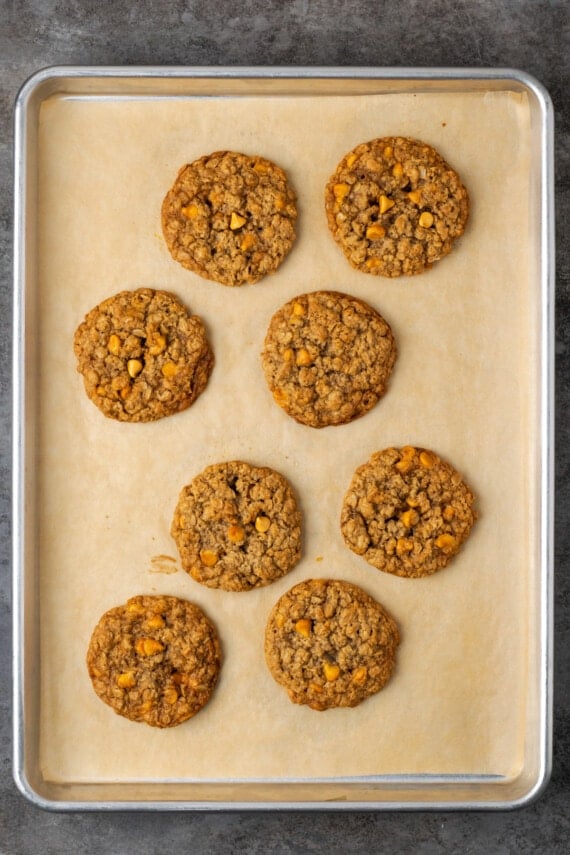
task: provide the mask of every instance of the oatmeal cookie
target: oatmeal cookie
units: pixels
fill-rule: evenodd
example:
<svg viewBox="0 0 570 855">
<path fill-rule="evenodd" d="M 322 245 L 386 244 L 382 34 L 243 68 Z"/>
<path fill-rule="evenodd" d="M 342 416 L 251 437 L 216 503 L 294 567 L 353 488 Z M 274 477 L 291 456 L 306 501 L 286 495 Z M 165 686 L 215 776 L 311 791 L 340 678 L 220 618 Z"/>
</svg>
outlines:
<svg viewBox="0 0 570 855">
<path fill-rule="evenodd" d="M 476 519 L 473 494 L 458 472 L 431 450 L 406 446 L 400 449 L 390 448 L 374 453 L 368 462 L 357 469 L 344 498 L 341 515 L 341 532 L 348 547 L 378 569 L 403 577 L 419 577 L 432 574 L 446 565 L 459 550 L 467 538 Z"/>
<path fill-rule="evenodd" d="M 397 349 L 391 329 L 382 316 L 363 301 L 348 295 L 332 291 L 319 291 L 298 296 L 276 312 L 270 321 L 262 354 L 262 363 L 266 381 L 276 402 L 298 422 L 316 428 L 347 423 L 369 411 L 384 394 L 396 359 Z"/>
<path fill-rule="evenodd" d="M 162 205 L 162 230 L 169 252 L 181 265 L 205 278 L 230 286 L 256 282 L 266 275 L 275 272 L 290 251 L 295 239 L 295 224 L 297 216 L 296 195 L 284 171 L 274 163 L 262 157 L 226 151 L 219 151 L 199 159 L 181 168 Z"/>
<path fill-rule="evenodd" d="M 360 144 L 343 158 L 326 186 L 325 205 L 329 228 L 334 238 L 353 267 L 364 272 L 389 277 L 418 274 L 449 253 L 455 240 L 463 234 L 469 214 L 469 196 L 458 175 L 432 147 L 420 141 L 399 137 L 386 137 Z"/>
<path fill-rule="evenodd" d="M 121 292 L 107 299 L 91 310 L 75 332 L 74 345 L 78 371 L 82 374 L 87 395 L 106 416 L 120 421 L 150 422 L 188 408 L 205 388 L 215 360 L 201 319 L 191 314 L 173 295 L 163 291 L 144 288 Z"/>
<path fill-rule="evenodd" d="M 337 580 L 312 579 L 299 583 L 281 597 L 269 615 L 265 636 L 265 655 L 267 664 L 274 679 L 287 690 L 291 701 L 319 710 L 335 707 L 353 707 L 383 688 L 392 675 L 399 639 L 398 625 L 379 603 L 355 584 Z"/>
<path fill-rule="evenodd" d="M 209 466 L 181 491 L 171 526 L 171 533 L 177 545 L 183 567 L 195 580 L 209 587 L 233 591 L 244 591 L 267 585 L 291 571 L 301 557 L 301 516 L 291 486 L 281 474 L 267 467 L 258 467 L 242 461 L 230 461 Z"/>
<path fill-rule="evenodd" d="M 112 608 L 101 617 L 91 636 L 87 654 L 87 668 L 96 694 L 117 713 L 131 720 L 158 727 L 170 727 L 180 724 L 198 713 L 210 699 L 219 676 L 221 661 L 220 643 L 214 626 L 197 605 L 175 597 L 138 595 L 129 599 L 126 604 Z"/>
</svg>

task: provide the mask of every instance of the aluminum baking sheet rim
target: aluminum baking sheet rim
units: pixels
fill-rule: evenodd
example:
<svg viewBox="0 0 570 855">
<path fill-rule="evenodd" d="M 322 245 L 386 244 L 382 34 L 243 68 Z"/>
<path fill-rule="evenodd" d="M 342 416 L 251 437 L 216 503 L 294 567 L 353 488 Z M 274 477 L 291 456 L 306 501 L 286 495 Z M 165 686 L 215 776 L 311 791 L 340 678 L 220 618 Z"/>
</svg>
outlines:
<svg viewBox="0 0 570 855">
<path fill-rule="evenodd" d="M 13 544 L 13 776 L 19 791 L 38 807 L 54 810 L 378 810 L 406 810 L 507 809 L 526 806 L 541 795 L 550 779 L 552 756 L 553 553 L 554 455 L 554 124 L 551 98 L 542 84 L 525 72 L 508 68 L 473 68 L 275 67 L 151 67 L 58 67 L 42 69 L 25 82 L 17 97 L 15 107 L 14 300 L 13 323 Z M 27 171 L 28 116 L 35 94 L 44 85 L 92 79 L 110 81 L 141 80 L 201 79 L 228 80 L 375 80 L 410 85 L 415 81 L 423 86 L 432 82 L 495 84 L 495 88 L 510 81 L 533 96 L 540 114 L 540 214 L 539 257 L 540 295 L 539 363 L 540 519 L 539 638 L 538 771 L 525 793 L 511 800 L 446 799 L 450 785 L 473 786 L 484 781 L 473 776 L 384 776 L 349 779 L 354 783 L 419 790 L 428 783 L 440 787 L 441 798 L 424 801 L 420 798 L 382 799 L 382 790 L 377 801 L 339 800 L 212 801 L 170 800 L 79 800 L 46 798 L 35 789 L 26 770 L 25 733 L 25 709 L 26 699 L 24 665 L 25 643 L 28 621 L 26 605 L 28 580 L 25 575 L 26 473 L 27 456 L 25 355 L 27 247 L 26 218 L 26 195 L 30 181 Z M 485 781 L 498 778 L 484 775 Z M 288 787 L 284 782 L 271 785 Z"/>
</svg>

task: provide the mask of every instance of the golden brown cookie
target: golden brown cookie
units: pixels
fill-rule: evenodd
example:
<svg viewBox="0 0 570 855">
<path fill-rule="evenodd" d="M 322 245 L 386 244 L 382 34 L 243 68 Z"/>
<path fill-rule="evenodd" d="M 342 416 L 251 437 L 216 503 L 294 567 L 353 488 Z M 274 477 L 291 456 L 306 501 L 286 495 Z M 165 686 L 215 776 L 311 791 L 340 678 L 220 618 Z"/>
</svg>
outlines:
<svg viewBox="0 0 570 855">
<path fill-rule="evenodd" d="M 197 605 L 175 597 L 138 595 L 129 599 L 126 604 L 112 608 L 103 615 L 92 633 L 87 654 L 87 668 L 96 694 L 117 713 L 131 720 L 158 727 L 170 727 L 180 724 L 198 713 L 210 699 L 217 681 L 221 665 L 220 643 L 214 626 Z"/>
<path fill-rule="evenodd" d="M 353 707 L 383 688 L 392 675 L 399 639 L 398 626 L 381 604 L 356 585 L 340 580 L 312 579 L 299 583 L 280 598 L 269 615 L 265 636 L 265 655 L 267 664 L 274 679 L 287 690 L 291 701 L 319 710 L 337 707 Z"/>
<path fill-rule="evenodd" d="M 266 275 L 275 272 L 291 249 L 295 239 L 295 224 L 297 216 L 296 195 L 284 171 L 274 163 L 262 157 L 227 151 L 219 151 L 199 159 L 181 168 L 162 205 L 162 230 L 170 253 L 181 265 L 205 278 L 230 286 L 256 282 Z"/>
<path fill-rule="evenodd" d="M 267 585 L 291 571 L 301 557 L 301 515 L 291 486 L 281 474 L 267 467 L 258 467 L 242 461 L 230 461 L 209 466 L 181 491 L 171 526 L 171 533 L 176 543 L 184 569 L 197 581 L 209 587 L 233 591 L 244 591 Z"/>
<path fill-rule="evenodd" d="M 353 267 L 363 272 L 390 277 L 420 273 L 451 251 L 454 241 L 463 234 L 469 214 L 469 196 L 458 175 L 432 147 L 421 141 L 400 137 L 385 137 L 361 144 L 343 157 L 326 186 L 325 205 L 329 228 L 334 238 Z"/>
<path fill-rule="evenodd" d="M 456 470 L 431 450 L 406 446 L 400 449 L 390 448 L 374 453 L 369 461 L 356 470 L 343 502 L 341 517 L 341 532 L 348 547 L 378 569 L 404 577 L 419 577 L 432 574 L 446 565 L 459 550 L 467 538 L 476 519 L 474 495 Z"/>
<path fill-rule="evenodd" d="M 362 300 L 335 291 L 318 291 L 298 296 L 287 303 L 273 315 L 268 328 L 262 354 L 262 363 L 266 381 L 276 402 L 298 422 L 316 428 L 347 423 L 369 411 L 385 393 L 397 354 L 395 341 L 390 327 L 380 314 Z"/>
<path fill-rule="evenodd" d="M 82 374 L 87 395 L 106 416 L 120 421 L 145 422 L 156 420 L 183 410 L 190 406 L 205 388 L 215 360 L 201 318 L 192 315 L 171 293 L 145 288 L 132 291 L 123 291 L 105 300 L 89 312 L 74 334 L 74 346 L 78 371 Z"/>
</svg>

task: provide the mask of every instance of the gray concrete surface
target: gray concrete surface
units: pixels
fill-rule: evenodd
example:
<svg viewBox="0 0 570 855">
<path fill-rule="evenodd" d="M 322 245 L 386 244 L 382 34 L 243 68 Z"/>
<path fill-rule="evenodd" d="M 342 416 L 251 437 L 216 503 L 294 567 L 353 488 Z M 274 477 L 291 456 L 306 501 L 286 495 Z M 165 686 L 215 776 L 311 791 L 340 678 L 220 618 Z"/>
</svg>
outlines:
<svg viewBox="0 0 570 855">
<path fill-rule="evenodd" d="M 0 536 L 1 540 L 0 611 L 0 851 L 4 855 L 109 855 L 163 853 L 420 853 L 426 855 L 445 853 L 567 853 L 570 835 L 569 784 L 569 657 L 570 599 L 568 513 L 570 507 L 568 427 L 570 340 L 569 228 L 570 214 L 569 8 L 564 0 L 387 0 L 210 0 L 0 0 L 0 266 L 1 288 L 0 333 Z M 52 64 L 304 64 L 516 67 L 535 75 L 550 91 L 556 110 L 557 244 L 557 495 L 554 765 L 550 787 L 537 803 L 525 809 L 508 813 L 318 814 L 54 814 L 34 808 L 17 791 L 12 782 L 10 692 L 11 673 L 10 516 L 10 403 L 12 186 L 12 107 L 18 88 L 34 71 Z"/>
</svg>

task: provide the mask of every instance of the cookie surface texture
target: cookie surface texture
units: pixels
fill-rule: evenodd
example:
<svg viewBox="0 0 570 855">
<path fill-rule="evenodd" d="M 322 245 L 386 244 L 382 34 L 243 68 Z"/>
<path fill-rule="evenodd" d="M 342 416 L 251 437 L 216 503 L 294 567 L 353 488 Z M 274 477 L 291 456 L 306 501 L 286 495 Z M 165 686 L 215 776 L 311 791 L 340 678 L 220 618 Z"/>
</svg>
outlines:
<svg viewBox="0 0 570 855">
<path fill-rule="evenodd" d="M 385 393 L 397 354 L 396 344 L 390 327 L 381 315 L 363 301 L 340 292 L 319 291 L 298 296 L 279 309 L 271 319 L 265 339 L 262 355 L 262 365 L 266 381 L 276 403 L 298 422 L 316 428 L 347 423 L 369 411 Z"/>
<path fill-rule="evenodd" d="M 233 591 L 245 591 L 270 584 L 293 569 L 301 557 L 301 515 L 291 486 L 281 474 L 267 467 L 258 467 L 242 461 L 229 461 L 209 466 L 181 491 L 171 525 L 171 533 L 177 545 L 183 567 L 196 581 L 209 587 Z"/>
<path fill-rule="evenodd" d="M 220 151 L 201 158 L 181 168 L 162 205 L 162 230 L 168 248 L 173 258 L 186 268 L 205 278 L 231 287 L 256 282 L 266 275 L 275 272 L 290 251 L 295 239 L 295 225 L 297 216 L 296 195 L 282 168 L 265 158 L 228 151 Z"/>
<path fill-rule="evenodd" d="M 305 704 L 317 711 L 336 707 L 353 707 L 383 688 L 392 675 L 400 636 L 396 622 L 377 601 L 356 585 L 339 580 L 311 579 L 298 584 L 280 598 L 269 615 L 265 636 L 265 656 L 268 667 L 276 682 L 285 688 L 294 703 Z"/>
<path fill-rule="evenodd" d="M 476 519 L 473 493 L 456 470 L 431 450 L 406 446 L 400 449 L 390 448 L 373 454 L 369 461 L 356 470 L 344 499 L 341 514 L 341 532 L 348 547 L 378 569 L 403 577 L 418 577 L 430 575 L 446 566 L 466 540 Z"/>
<path fill-rule="evenodd" d="M 107 299 L 91 310 L 75 332 L 74 345 L 78 371 L 82 374 L 86 393 L 91 400 L 107 417 L 126 422 L 150 422 L 183 410 L 192 404 L 205 388 L 214 363 L 214 357 L 201 319 L 191 314 L 173 294 L 147 288 L 121 292 Z"/>
<path fill-rule="evenodd" d="M 87 653 L 87 668 L 96 694 L 117 713 L 133 721 L 163 728 L 179 725 L 199 712 L 211 697 L 221 669 L 221 650 L 215 627 L 197 605 L 175 597 L 138 595 L 129 599 L 126 604 L 112 608 L 101 617 L 92 634 Z"/>
<path fill-rule="evenodd" d="M 353 267 L 367 273 L 389 277 L 418 274 L 449 253 L 455 240 L 463 234 L 469 214 L 469 196 L 458 175 L 432 147 L 420 141 L 401 137 L 385 137 L 361 144 L 342 158 L 326 187 L 325 206 L 328 224 L 334 238 Z"/>
</svg>

